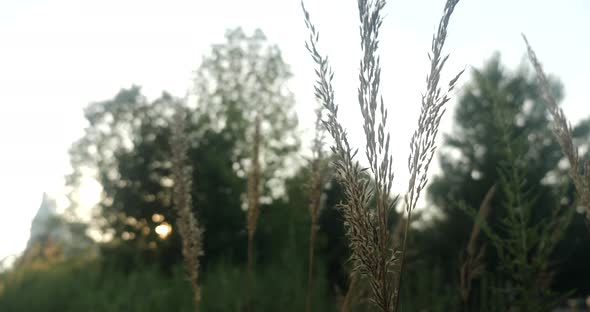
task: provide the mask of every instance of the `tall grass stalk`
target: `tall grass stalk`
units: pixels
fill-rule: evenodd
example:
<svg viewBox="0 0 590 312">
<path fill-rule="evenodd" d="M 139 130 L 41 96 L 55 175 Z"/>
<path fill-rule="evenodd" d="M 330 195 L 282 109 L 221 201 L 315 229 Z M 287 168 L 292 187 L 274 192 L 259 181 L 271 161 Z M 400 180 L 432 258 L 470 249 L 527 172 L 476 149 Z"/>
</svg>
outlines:
<svg viewBox="0 0 590 312">
<path fill-rule="evenodd" d="M 186 116 L 182 108 L 178 107 L 174 118 L 175 122 L 172 128 L 171 146 L 172 150 L 172 172 L 174 183 L 173 194 L 174 206 L 177 211 L 177 224 L 182 240 L 182 252 L 184 259 L 187 273 L 193 289 L 195 310 L 198 311 L 201 300 L 201 291 L 199 283 L 199 257 L 203 255 L 203 230 L 192 211 L 193 207 L 192 198 L 192 179 L 193 169 L 189 161 L 188 148 L 190 144 L 186 137 L 185 130 L 185 122 Z"/>
<path fill-rule="evenodd" d="M 560 145 L 562 152 L 566 157 L 570 165 L 569 174 L 575 186 L 579 199 L 579 203 L 585 210 L 587 222 L 590 222 L 590 161 L 584 161 L 579 157 L 578 149 L 573 142 L 572 128 L 563 110 L 558 104 L 550 89 L 549 83 L 540 63 L 535 53 L 524 34 L 523 39 L 526 45 L 529 59 L 535 70 L 540 87 L 541 94 L 547 109 L 552 117 L 553 121 L 552 130 Z"/>
<path fill-rule="evenodd" d="M 308 275 L 308 279 L 306 301 L 306 311 L 311 312 L 313 281 L 313 273 L 314 259 L 315 243 L 317 232 L 319 212 L 322 204 L 322 192 L 325 181 L 325 170 L 323 150 L 324 142 L 324 131 L 321 123 L 323 111 L 321 105 L 316 111 L 315 134 L 312 146 L 312 157 L 310 163 L 311 174 L 310 197 L 309 211 L 310 217 L 309 252 Z"/>
<path fill-rule="evenodd" d="M 346 293 L 340 299 L 338 312 L 351 312 L 355 297 L 355 293 L 358 292 L 357 286 L 358 282 L 358 275 L 354 271 L 349 274 L 349 284 L 347 288 Z"/>
<path fill-rule="evenodd" d="M 247 268 L 245 292 L 246 307 L 247 311 L 252 311 L 252 305 L 251 290 L 253 286 L 254 274 L 254 258 L 255 254 L 254 245 L 254 236 L 260 211 L 260 194 L 259 190 L 260 188 L 261 172 L 259 155 L 260 156 L 261 135 L 260 131 L 261 123 L 260 116 L 257 114 L 254 124 L 255 129 L 254 134 L 254 138 L 252 150 L 252 167 L 249 175 L 248 176 L 247 199 L 248 203 L 247 218 Z"/>
<path fill-rule="evenodd" d="M 478 248 L 477 243 L 479 235 L 481 231 L 481 222 L 486 220 L 492 208 L 491 203 L 496 192 L 497 186 L 495 183 L 487 192 L 479 208 L 475 224 L 473 226 L 467 248 L 461 260 L 460 275 L 460 286 L 459 288 L 465 312 L 470 311 L 470 307 L 469 307 L 472 288 L 472 282 L 483 274 L 485 270 L 484 261 L 485 248 L 482 246 Z"/>
<path fill-rule="evenodd" d="M 346 234 L 349 240 L 355 270 L 368 278 L 372 294 L 371 301 L 382 311 L 393 311 L 394 298 L 396 294 L 394 287 L 394 279 L 392 275 L 396 273 L 397 253 L 390 246 L 387 222 L 395 203 L 388 195 L 393 175 L 389 153 L 389 139 L 385 140 L 384 131 L 385 127 L 384 122 L 387 116 L 382 100 L 380 108 L 383 114 L 379 126 L 379 149 L 377 149 L 375 130 L 377 99 L 380 71 L 378 63 L 373 53 L 377 47 L 377 33 L 382 22 L 380 12 L 386 2 L 380 1 L 375 4 L 359 0 L 359 14 L 361 21 L 362 44 L 366 57 L 361 63 L 361 86 L 359 90 L 359 102 L 365 123 L 363 127 L 367 136 L 366 153 L 376 180 L 376 187 L 371 186 L 371 182 L 355 159 L 357 151 L 350 146 L 346 132 L 337 119 L 338 107 L 334 101 L 334 93 L 331 82 L 333 74 L 326 58 L 320 55 L 316 47 L 319 37 L 307 11 L 303 7 L 306 25 L 310 31 L 310 38 L 305 44 L 319 68 L 316 72 L 318 76 L 315 94 L 328 112 L 324 125 L 336 143 L 332 148 L 336 158 L 335 165 L 337 177 L 343 185 L 347 202 L 341 204 L 344 218 Z M 369 208 L 370 202 L 375 195 L 378 207 L 376 211 Z M 378 160 L 378 150 L 382 154 L 381 161 Z"/>
<path fill-rule="evenodd" d="M 397 311 L 399 304 L 399 291 L 403 269 L 408 232 L 411 222 L 405 222 L 402 250 L 397 250 L 389 222 L 398 198 L 390 192 L 394 177 L 392 166 L 393 158 L 390 152 L 390 136 L 387 125 L 388 111 L 380 94 L 381 71 L 380 58 L 377 53 L 379 31 L 383 21 L 381 12 L 386 2 L 382 0 L 374 1 L 358 0 L 362 56 L 360 64 L 358 99 L 363 121 L 363 128 L 366 140 L 365 153 L 370 168 L 362 168 L 355 158 L 358 150 L 350 146 L 347 134 L 338 119 L 338 106 L 335 102 L 332 84 L 333 72 L 326 57 L 320 54 L 317 48 L 319 34 L 311 21 L 309 13 L 302 4 L 306 25 L 310 33 L 306 46 L 316 64 L 317 81 L 314 94 L 327 111 L 327 119 L 322 122 L 334 140 L 332 150 L 335 155 L 336 176 L 343 186 L 346 199 L 341 205 L 346 233 L 352 252 L 351 258 L 354 264 L 354 270 L 367 278 L 371 292 L 371 301 L 381 312 Z M 422 108 L 417 128 L 411 140 L 408 166 L 411 176 L 408 186 L 408 193 L 405 197 L 407 220 L 411 220 L 411 214 L 427 181 L 427 171 L 435 150 L 434 143 L 444 108 L 449 99 L 446 92 L 442 92 L 438 85 L 442 69 L 448 58 L 442 55 L 449 20 L 458 0 L 448 0 L 438 30 L 432 39 L 431 70 L 427 77 L 427 91 L 422 97 Z M 447 92 L 452 90 L 461 73 L 449 82 Z"/>
<path fill-rule="evenodd" d="M 433 37 L 431 43 L 431 50 L 429 54 L 430 65 L 430 71 L 426 78 L 426 92 L 422 95 L 421 110 L 417 127 L 411 139 L 410 146 L 410 153 L 407 164 L 410 175 L 407 192 L 405 198 L 405 206 L 408 220 L 405 224 L 402 248 L 402 254 L 399 283 L 401 286 L 405 261 L 405 253 L 412 212 L 416 208 L 421 192 L 426 187 L 428 170 L 436 149 L 435 141 L 437 136 L 440 123 L 445 111 L 444 105 L 451 99 L 448 95 L 455 87 L 458 80 L 464 71 L 460 71 L 448 84 L 446 92 L 443 92 L 439 85 L 441 73 L 449 55 L 443 55 L 443 49 L 447 35 L 447 30 L 450 18 L 459 0 L 448 0 L 445 5 L 441 19 L 436 33 Z M 399 305 L 399 298 L 395 306 Z"/>
</svg>

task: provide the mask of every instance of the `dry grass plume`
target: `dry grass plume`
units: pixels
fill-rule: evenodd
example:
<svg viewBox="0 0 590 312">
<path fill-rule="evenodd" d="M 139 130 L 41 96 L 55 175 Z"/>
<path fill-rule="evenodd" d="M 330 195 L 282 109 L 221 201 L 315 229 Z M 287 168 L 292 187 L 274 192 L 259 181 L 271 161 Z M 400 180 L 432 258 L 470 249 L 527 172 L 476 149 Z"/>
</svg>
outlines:
<svg viewBox="0 0 590 312">
<path fill-rule="evenodd" d="M 327 119 L 322 122 L 334 140 L 332 150 L 335 155 L 336 175 L 343 187 L 346 199 L 341 205 L 346 233 L 352 253 L 353 269 L 367 279 L 371 292 L 370 300 L 380 311 L 389 312 L 398 310 L 399 296 L 408 232 L 411 222 L 405 222 L 402 249 L 398 250 L 393 239 L 394 234 L 389 222 L 398 198 L 391 193 L 394 176 L 392 167 L 394 159 L 390 153 L 390 135 L 387 124 L 388 110 L 380 93 L 381 73 L 380 58 L 378 54 L 379 32 L 383 20 L 381 12 L 387 2 L 383 0 L 374 1 L 358 0 L 362 56 L 360 64 L 358 100 L 363 120 L 363 128 L 366 140 L 365 154 L 370 167 L 364 169 L 355 158 L 359 150 L 350 146 L 346 131 L 338 119 L 338 106 L 335 102 L 332 84 L 333 72 L 326 57 L 319 53 L 317 46 L 319 34 L 310 18 L 309 12 L 303 7 L 306 25 L 310 33 L 306 46 L 316 64 L 317 81 L 314 94 L 327 111 Z M 412 220 L 411 214 L 427 181 L 427 172 L 436 147 L 434 143 L 445 105 L 449 100 L 447 93 L 453 89 L 460 73 L 449 84 L 445 93 L 438 86 L 442 69 L 448 58 L 442 55 L 449 20 L 458 0 L 448 0 L 438 30 L 432 41 L 431 70 L 427 78 L 427 89 L 422 98 L 422 107 L 417 129 L 412 137 L 408 166 L 411 176 L 405 198 L 407 220 Z"/>
<path fill-rule="evenodd" d="M 572 129 L 570 124 L 562 109 L 558 104 L 554 96 L 552 95 L 548 80 L 535 53 L 524 34 L 522 35 L 526 45 L 529 59 L 534 67 L 540 87 L 540 91 L 546 107 L 553 119 L 552 130 L 560 145 L 562 152 L 566 157 L 570 165 L 569 174 L 575 186 L 579 199 L 579 203 L 585 210 L 587 221 L 590 221 L 590 162 L 581 160 L 578 152 L 578 148 L 574 145 L 573 140 Z"/>
<path fill-rule="evenodd" d="M 192 198 L 192 179 L 193 169 L 190 163 L 188 152 L 188 148 L 190 143 L 186 138 L 185 129 L 185 115 L 182 108 L 178 108 L 172 130 L 171 144 L 172 152 L 172 173 L 174 182 L 173 191 L 174 206 L 177 211 L 177 224 L 182 241 L 182 252 L 185 262 L 186 270 L 193 289 L 195 308 L 197 312 L 201 301 L 201 291 L 198 280 L 199 276 L 199 257 L 203 255 L 203 245 L 202 243 L 203 231 L 197 219 L 192 212 L 193 207 Z"/>
</svg>

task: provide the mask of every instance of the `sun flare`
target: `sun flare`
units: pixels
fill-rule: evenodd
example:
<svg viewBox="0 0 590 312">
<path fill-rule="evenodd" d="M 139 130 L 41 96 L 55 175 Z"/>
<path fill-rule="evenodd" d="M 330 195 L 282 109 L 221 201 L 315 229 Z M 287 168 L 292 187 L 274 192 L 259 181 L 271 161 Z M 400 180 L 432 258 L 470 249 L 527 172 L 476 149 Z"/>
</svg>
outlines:
<svg viewBox="0 0 590 312">
<path fill-rule="evenodd" d="M 172 227 L 170 224 L 166 223 L 159 224 L 161 225 L 156 226 L 155 231 L 161 239 L 164 239 L 168 237 L 172 231 Z"/>
</svg>

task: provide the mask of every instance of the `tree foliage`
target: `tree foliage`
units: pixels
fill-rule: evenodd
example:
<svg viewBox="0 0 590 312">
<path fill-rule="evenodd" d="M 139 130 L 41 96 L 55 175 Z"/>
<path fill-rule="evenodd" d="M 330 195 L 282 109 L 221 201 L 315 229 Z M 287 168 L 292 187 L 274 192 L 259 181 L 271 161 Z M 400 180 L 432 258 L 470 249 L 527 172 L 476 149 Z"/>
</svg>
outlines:
<svg viewBox="0 0 590 312">
<path fill-rule="evenodd" d="M 502 67 L 499 55 L 495 55 L 482 69 L 473 69 L 471 82 L 466 85 L 459 99 L 455 113 L 454 131 L 444 137 L 443 153 L 440 157 L 441 173 L 434 178 L 428 189 L 429 200 L 443 213 L 443 218 L 434 224 L 426 244 L 432 247 L 431 252 L 447 267 L 457 267 L 460 251 L 465 248 L 473 223 L 473 218 L 459 208 L 459 200 L 469 207 L 478 207 L 488 190 L 495 184 L 501 184 L 503 179 L 500 168 L 507 161 L 502 142 L 519 140 L 519 153 L 514 160 L 514 166 L 523 167 L 520 178 L 535 195 L 529 204 L 535 206 L 531 211 L 530 219 L 533 224 L 544 218 L 551 218 L 553 210 L 561 205 L 571 207 L 573 198 L 563 192 L 564 184 L 560 178 L 564 173 L 560 163 L 562 156 L 557 142 L 553 139 L 549 125 L 549 120 L 539 96 L 537 83 L 524 67 L 513 74 Z M 496 229 L 509 212 L 503 204 L 510 200 L 505 194 L 494 197 L 488 223 Z M 565 239 L 566 246 L 560 249 L 559 259 L 566 262 L 573 250 L 580 248 L 579 225 L 574 225 Z M 494 110 L 501 106 L 512 113 L 504 115 L 505 122 L 511 130 L 508 138 L 503 138 L 502 131 L 497 130 Z M 588 122 L 586 121 L 575 127 L 574 133 L 577 139 L 589 138 Z M 557 98 L 562 99 L 563 89 L 558 80 L 552 80 L 552 88 Z M 494 258 L 490 252 L 488 270 L 496 271 Z"/>
<path fill-rule="evenodd" d="M 213 45 L 209 54 L 204 57 L 201 65 L 196 74 L 194 92 L 199 110 L 210 123 L 210 128 L 217 131 L 224 129 L 230 138 L 236 145 L 231 156 L 237 171 L 242 175 L 249 171 L 255 130 L 254 123 L 257 117 L 261 122 L 260 136 L 262 139 L 260 151 L 260 158 L 263 174 L 262 181 L 266 181 L 263 194 L 268 196 L 271 189 L 280 189 L 281 180 L 285 177 L 284 165 L 291 164 L 295 160 L 288 155 L 299 148 L 299 138 L 296 129 L 298 123 L 296 114 L 293 109 L 294 99 L 288 88 L 288 81 L 292 76 L 288 65 L 284 62 L 280 49 L 275 45 L 269 44 L 261 30 L 257 30 L 250 37 L 240 28 L 226 32 L 226 43 Z"/>
<path fill-rule="evenodd" d="M 204 243 L 206 258 L 226 257 L 238 261 L 242 258 L 245 225 L 244 210 L 245 174 L 248 164 L 253 120 L 257 114 L 261 117 L 264 142 L 262 151 L 267 194 L 272 190 L 281 189 L 284 177 L 280 168 L 298 146 L 296 134 L 297 118 L 292 108 L 293 98 L 286 86 L 290 74 L 277 46 L 267 44 L 264 35 L 259 31 L 249 38 L 240 28 L 227 33 L 227 42 L 213 46 L 210 54 L 205 57 L 195 79 L 195 91 L 198 104 L 196 108 L 166 93 L 154 101 L 149 101 L 136 86 L 121 90 L 113 99 L 92 104 L 84 111 L 88 124 L 83 137 L 73 145 L 70 153 L 74 172 L 67 178 L 75 193 L 88 175 L 97 179 L 103 189 L 101 199 L 97 206 L 97 220 L 104 232 L 113 235 L 112 252 L 134 253 L 139 250 L 154 256 L 162 263 L 177 262 L 179 257 L 177 233 L 173 227 L 169 237 L 156 233 L 156 227 L 165 223 L 172 226 L 175 217 L 171 197 L 172 189 L 170 143 L 172 116 L 176 107 L 180 106 L 187 110 L 187 136 L 191 165 L 195 168 L 193 176 L 194 183 L 193 192 L 194 204 L 207 232 Z"/>
</svg>

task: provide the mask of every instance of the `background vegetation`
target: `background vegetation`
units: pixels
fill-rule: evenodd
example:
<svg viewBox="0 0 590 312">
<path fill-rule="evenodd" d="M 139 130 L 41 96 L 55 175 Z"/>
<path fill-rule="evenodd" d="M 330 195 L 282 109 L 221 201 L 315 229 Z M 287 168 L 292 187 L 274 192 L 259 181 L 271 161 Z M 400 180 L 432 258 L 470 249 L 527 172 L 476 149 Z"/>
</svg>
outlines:
<svg viewBox="0 0 590 312">
<path fill-rule="evenodd" d="M 303 311 L 306 307 L 309 271 L 313 286 L 308 311 L 374 311 L 369 299 L 373 280 L 356 275 L 347 236 L 351 230 L 340 204 L 347 201 L 347 185 L 332 174 L 340 168 L 331 165 L 338 156 L 329 153 L 329 142 L 314 155 L 320 158 L 306 163 L 293 107 L 295 100 L 285 84 L 292 75 L 277 46 L 268 43 L 261 30 L 249 36 L 239 28 L 228 31 L 224 43 L 213 45 L 197 71 L 191 96 L 182 99 L 166 93 L 154 100 L 147 99 L 137 85 L 118 91 L 111 99 L 90 104 L 84 112 L 89 125 L 83 137 L 72 145 L 71 160 L 74 171 L 67 179 L 74 192 L 86 175 L 94 175 L 104 189 L 92 223 L 84 226 L 67 213 L 56 222 L 74 229 L 70 232 L 87 240 L 87 225 L 107 239 L 70 252 L 66 242 L 47 238 L 26 250 L 11 269 L 0 273 L 0 311 L 194 311 L 194 297 L 184 269 L 181 239 L 176 223 L 171 137 L 177 122 L 173 115 L 180 109 L 187 115 L 184 133 L 192 181 L 193 212 L 204 229 L 200 267 L 201 311 Z M 494 53 L 484 67 L 472 70 L 457 98 L 453 132 L 445 133 L 439 156 L 440 168 L 426 189 L 428 211 L 437 211 L 437 217 L 415 216 L 408 240 L 405 273 L 400 294 L 401 311 L 505 311 L 511 306 L 523 311 L 540 311 L 556 307 L 568 297 L 582 297 L 590 294 L 590 232 L 577 204 L 574 186 L 569 179 L 560 145 L 551 132 L 551 119 L 546 110 L 537 80 L 525 64 L 513 71 L 502 66 L 500 55 Z M 247 266 L 249 187 L 257 161 L 260 165 L 257 203 L 259 207 L 253 244 L 253 278 L 247 285 Z M 479 256 L 472 259 L 469 296 L 463 298 L 464 281 L 460 273 L 471 238 L 476 243 Z M 572 128 L 572 138 L 581 151 L 589 150 L 590 126 L 589 117 Z M 392 234 L 399 230 L 401 206 L 386 198 Z M 483 221 L 476 216 L 476 210 L 494 185 L 498 186 L 489 203 L 490 213 Z M 550 78 L 551 90 L 558 101 L 564 88 L 556 77 Z M 319 190 L 313 186 L 321 185 L 316 221 L 309 204 Z M 531 242 L 528 248 L 518 250 L 518 243 L 524 238 Z M 313 184 L 319 167 L 323 169 L 321 184 Z M 371 183 L 383 183 L 359 172 L 359 176 Z M 309 251 L 314 253 L 314 270 L 309 270 Z M 254 159 L 251 147 L 258 146 L 260 152 Z M 310 233 L 314 233 L 314 249 L 310 249 Z M 479 236 L 472 230 L 480 225 L 483 231 Z M 536 291 L 543 276 L 543 292 Z"/>
</svg>

